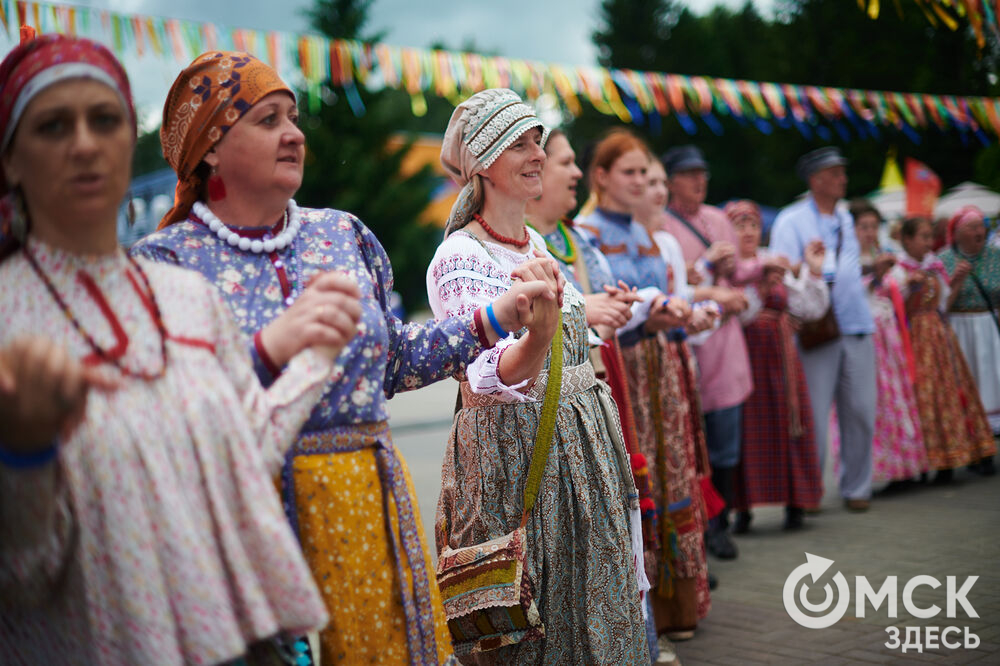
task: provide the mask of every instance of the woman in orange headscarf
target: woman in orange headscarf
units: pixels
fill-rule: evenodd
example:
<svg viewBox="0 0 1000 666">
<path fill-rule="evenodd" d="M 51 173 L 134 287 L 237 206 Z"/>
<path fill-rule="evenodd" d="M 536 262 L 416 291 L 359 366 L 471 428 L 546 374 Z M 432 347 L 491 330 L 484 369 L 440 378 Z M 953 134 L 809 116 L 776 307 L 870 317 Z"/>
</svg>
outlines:
<svg viewBox="0 0 1000 666">
<path fill-rule="evenodd" d="M 165 157 L 179 175 L 175 205 L 161 223 L 161 230 L 136 244 L 135 253 L 195 269 L 220 288 L 248 339 L 258 375 L 266 384 L 280 376 L 290 354 L 306 342 L 317 324 L 340 314 L 316 309 L 309 282 L 319 270 L 343 271 L 359 285 L 363 310 L 358 335 L 345 349 L 285 465 L 281 480 L 285 507 L 332 617 L 321 637 L 321 662 L 434 664 L 450 660 L 452 648 L 406 463 L 394 448 L 388 426 L 387 399 L 398 391 L 414 389 L 456 373 L 498 339 L 484 319 L 495 316 L 506 329 L 517 329 L 531 321 L 530 297 L 556 298 L 558 288 L 553 267 L 548 281 L 520 281 L 515 290 L 468 314 L 420 325 L 403 323 L 390 312 L 388 295 L 394 280 L 387 255 L 371 231 L 352 214 L 334 210 L 300 209 L 292 198 L 301 183 L 305 148 L 294 96 L 272 68 L 245 53 L 209 52 L 199 57 L 177 77 L 165 104 L 161 138 Z"/>
</svg>

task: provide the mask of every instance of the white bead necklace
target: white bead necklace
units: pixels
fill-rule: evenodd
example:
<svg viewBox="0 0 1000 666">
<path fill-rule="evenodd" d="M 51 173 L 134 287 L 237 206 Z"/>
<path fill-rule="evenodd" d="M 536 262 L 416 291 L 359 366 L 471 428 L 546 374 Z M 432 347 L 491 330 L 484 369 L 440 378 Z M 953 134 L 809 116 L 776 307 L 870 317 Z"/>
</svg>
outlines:
<svg viewBox="0 0 1000 666">
<path fill-rule="evenodd" d="M 192 207 L 192 211 L 200 218 L 219 239 L 234 247 L 257 254 L 283 250 L 291 245 L 300 227 L 300 214 L 298 206 L 293 199 L 289 199 L 285 214 L 285 225 L 283 230 L 273 238 L 265 240 L 247 238 L 230 229 L 202 202 L 195 202 Z"/>
</svg>

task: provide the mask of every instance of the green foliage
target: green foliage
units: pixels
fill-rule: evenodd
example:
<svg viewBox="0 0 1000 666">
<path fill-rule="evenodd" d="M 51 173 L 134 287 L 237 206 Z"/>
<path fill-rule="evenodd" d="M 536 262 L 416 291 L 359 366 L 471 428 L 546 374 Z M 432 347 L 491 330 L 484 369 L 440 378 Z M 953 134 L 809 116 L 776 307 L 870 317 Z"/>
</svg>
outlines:
<svg viewBox="0 0 1000 666">
<path fill-rule="evenodd" d="M 133 159 L 133 177 L 169 168 L 163 156 L 159 134 L 159 128 L 138 136 Z"/>
<path fill-rule="evenodd" d="M 879 21 L 872 21 L 849 0 L 787 0 L 780 2 L 774 19 L 763 18 L 749 2 L 737 10 L 718 6 L 703 16 L 695 15 L 673 0 L 603 0 L 600 12 L 601 28 L 593 34 L 603 65 L 673 73 L 801 84 L 943 94 L 996 95 L 999 91 L 994 74 L 998 46 L 992 40 L 981 58 L 970 30 L 932 29 L 914 3 L 904 3 L 901 17 L 887 4 Z M 746 196 L 768 205 L 782 206 L 805 188 L 793 173 L 794 162 L 803 152 L 822 145 L 839 144 L 851 161 L 850 195 L 863 195 L 877 188 L 888 147 L 897 146 L 900 158 L 913 155 L 937 171 L 946 187 L 971 179 L 994 186 L 1000 183 L 996 148 L 984 149 L 976 138 L 932 129 L 920 132 L 918 145 L 897 130 L 881 128 L 879 137 L 861 136 L 849 124 L 849 141 L 832 128 L 812 127 L 809 139 L 792 127 L 782 128 L 772 121 L 770 135 L 760 132 L 753 124 L 730 117 L 724 108 L 713 110 L 725 132 L 718 136 L 696 117 L 697 134 L 688 135 L 673 115 L 657 121 L 647 118 L 634 127 L 658 154 L 673 146 L 692 142 L 703 149 L 712 168 L 711 202 Z M 588 108 L 568 129 L 578 152 L 586 152 L 584 141 L 592 141 L 619 121 Z"/>
<path fill-rule="evenodd" d="M 427 166 L 408 178 L 399 176 L 399 167 L 409 148 L 409 143 L 394 150 L 387 148 L 386 141 L 400 131 L 402 116 L 411 114 L 406 105 L 400 106 L 399 94 L 392 91 L 373 93 L 359 91 L 367 109 L 363 116 L 355 116 L 343 95 L 335 95 L 332 104 L 324 104 L 316 115 L 304 114 L 302 124 L 308 148 L 303 185 L 296 196 L 300 204 L 312 207 L 329 207 L 352 212 L 371 228 L 389 254 L 394 273 L 396 289 L 401 293 L 408 308 L 416 307 L 426 300 L 424 275 L 440 236 L 438 229 L 421 224 L 417 218 L 429 201 L 438 179 Z"/>
<path fill-rule="evenodd" d="M 349 103 L 345 89 L 333 87 L 325 90 L 325 101 L 316 114 L 303 113 L 302 124 L 308 147 L 304 181 L 297 195 L 300 204 L 313 207 L 330 207 L 354 213 L 375 233 L 390 257 L 395 279 L 395 287 L 401 294 L 408 310 L 426 304 L 425 272 L 440 237 L 440 230 L 420 223 L 417 218 L 429 202 L 439 179 L 427 167 L 407 178 L 399 174 L 400 165 L 410 147 L 408 143 L 394 150 L 387 147 L 387 142 L 396 135 L 417 129 L 407 94 L 389 89 L 373 93 L 359 88 L 357 93 L 364 106 L 364 115 L 356 115 Z M 362 35 L 372 0 L 318 0 L 308 14 L 314 27 L 328 37 L 376 41 L 380 35 Z M 437 113 L 441 113 L 439 105 L 431 105 Z"/>
</svg>

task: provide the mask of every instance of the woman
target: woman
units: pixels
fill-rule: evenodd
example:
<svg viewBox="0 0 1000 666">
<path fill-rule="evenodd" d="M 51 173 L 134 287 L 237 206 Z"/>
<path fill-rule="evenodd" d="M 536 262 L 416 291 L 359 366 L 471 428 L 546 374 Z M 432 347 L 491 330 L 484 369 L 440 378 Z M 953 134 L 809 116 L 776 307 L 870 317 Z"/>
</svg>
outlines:
<svg viewBox="0 0 1000 666">
<path fill-rule="evenodd" d="M 462 659 L 471 663 L 648 663 L 636 571 L 641 549 L 638 503 L 612 400 L 605 385 L 596 381 L 588 357 L 588 334 L 581 293 L 567 284 L 563 306 L 543 311 L 523 335 L 502 333 L 504 340 L 470 364 L 461 384 L 463 408 L 457 412 L 445 457 L 436 529 L 439 553 L 502 537 L 522 522 L 528 534 L 524 573 L 535 586 L 544 635 Z M 456 107 L 445 134 L 440 160 L 462 190 L 449 218 L 445 240 L 438 249 L 427 274 L 429 301 L 438 318 L 468 311 L 509 288 L 511 269 L 528 263 L 545 242 L 524 225 L 525 203 L 542 194 L 541 173 L 546 157 L 542 147 L 547 132 L 529 107 L 511 90 L 485 90 Z M 555 427 L 536 505 L 522 521 L 522 497 L 537 430 L 542 422 L 542 398 L 548 384 L 549 349 L 559 343 L 561 331 L 562 360 L 561 387 L 554 413 Z"/>
<path fill-rule="evenodd" d="M 590 358 L 599 378 L 608 383 L 620 415 L 624 439 L 630 458 L 642 507 L 644 540 L 655 539 L 652 521 L 655 514 L 655 507 L 649 493 L 648 463 L 638 448 L 638 440 L 621 351 L 615 333 L 630 321 L 632 304 L 641 301 L 641 297 L 629 291 L 616 288 L 606 260 L 595 247 L 582 236 L 567 216 L 576 206 L 576 186 L 583 174 L 576 164 L 574 152 L 564 132 L 552 129 L 545 144 L 546 161 L 542 174 L 542 196 L 526 203 L 526 218 L 529 226 L 541 235 L 550 254 L 557 260 L 565 278 L 579 291 L 584 294 L 587 322 L 602 340 L 602 345 L 591 350 Z M 655 663 L 660 655 L 648 594 L 642 589 L 647 636 L 651 658 Z"/>
<path fill-rule="evenodd" d="M 706 521 L 700 478 L 710 475 L 696 392 L 693 360 L 683 340 L 692 309 L 684 298 L 673 297 L 667 265 L 659 249 L 632 215 L 643 203 L 650 160 L 645 144 L 627 130 L 615 130 L 596 145 L 588 175 L 590 189 L 598 204 L 591 215 L 576 222 L 590 232 L 609 262 L 613 277 L 631 287 L 648 290 L 647 311 L 636 316 L 642 325 L 620 337 L 641 449 L 649 464 L 652 492 L 659 520 L 658 542 L 652 548 L 654 592 L 651 597 L 658 634 L 665 638 L 690 639 L 699 620 L 705 617 L 710 607 L 704 537 Z"/>
<path fill-rule="evenodd" d="M 901 225 L 901 241 L 903 248 L 888 276 L 904 287 L 905 304 L 915 360 L 915 393 L 929 465 L 939 471 L 935 482 L 951 481 L 953 468 L 977 462 L 995 453 L 996 449 L 974 381 L 952 330 L 941 318 L 949 295 L 948 276 L 940 259 L 930 251 L 933 241 L 932 222 L 924 218 L 907 218 Z"/>
<path fill-rule="evenodd" d="M 986 228 L 981 210 L 972 205 L 959 210 L 948 222 L 947 248 L 941 253 L 941 259 L 950 275 L 951 293 L 948 300 L 949 321 L 955 332 L 976 383 L 994 435 L 1000 435 L 1000 326 L 997 319 L 1000 306 L 1000 248 L 986 246 Z M 991 458 L 980 468 L 988 475 L 993 469 L 993 462 Z"/>
<path fill-rule="evenodd" d="M 868 286 L 868 301 L 876 326 L 874 340 L 877 369 L 877 401 L 875 429 L 872 444 L 873 482 L 890 482 L 882 492 L 905 488 L 911 480 L 927 471 L 926 453 L 913 385 L 912 348 L 900 287 L 885 275 L 895 261 L 893 256 L 879 248 L 879 231 L 882 220 L 880 213 L 866 199 L 853 201 L 850 208 L 860 248 L 862 271 Z M 839 430 L 833 413 L 830 422 L 831 444 L 834 451 L 839 450 Z M 833 460 L 840 460 L 836 453 Z"/>
<path fill-rule="evenodd" d="M 750 507 L 760 504 L 778 503 L 785 506 L 785 530 L 798 530 L 804 526 L 805 509 L 818 507 L 822 496 L 822 480 L 816 454 L 811 405 L 800 358 L 795 345 L 793 317 L 806 321 L 818 320 L 829 306 L 829 291 L 822 277 L 824 249 L 820 242 L 809 243 L 805 251 L 805 259 L 796 276 L 787 268 L 787 261 L 771 258 L 766 250 L 759 248 L 761 236 L 761 211 L 754 202 L 743 200 L 729 203 L 724 209 L 737 234 L 737 266 L 733 283 L 741 284 L 743 275 L 759 275 L 747 288 L 763 306 L 752 315 L 742 318 L 749 355 L 754 388 L 746 402 L 740 461 L 735 487 L 735 506 L 739 512 L 734 529 L 735 533 L 747 533 L 751 520 Z"/>
<path fill-rule="evenodd" d="M 264 390 L 253 374 L 238 328 L 214 290 L 194 273 L 125 257 L 116 240 L 117 209 L 127 190 L 136 135 L 135 113 L 125 72 L 107 49 L 88 40 L 52 35 L 29 38 L 0 63 L 1 192 L 15 199 L 17 213 L 0 262 L 0 422 L 4 423 L 0 455 L 0 643 L 10 664 L 212 664 L 245 658 L 251 663 L 282 664 L 295 657 L 283 634 L 318 629 L 328 620 L 322 601 L 285 520 L 271 480 L 331 371 L 332 358 L 354 336 L 360 312 L 356 287 L 344 276 L 322 275 L 309 290 L 312 302 L 327 315 L 316 318 L 283 377 Z"/>
<path fill-rule="evenodd" d="M 414 389 L 457 372 L 497 337 L 482 325 L 482 311 L 426 325 L 404 325 L 388 309 L 393 277 L 387 256 L 375 237 L 357 218 L 339 211 L 299 209 L 291 198 L 301 183 L 304 153 L 294 96 L 273 69 L 245 53 L 212 52 L 202 55 L 177 77 L 165 106 L 161 136 L 165 157 L 178 174 L 177 202 L 161 223 L 162 230 L 137 243 L 134 253 L 198 270 L 220 289 L 251 345 L 257 373 L 266 384 L 278 377 L 316 311 L 303 289 L 319 270 L 337 269 L 356 280 L 362 297 L 360 332 L 340 357 L 282 471 L 284 505 L 332 618 L 321 636 L 321 662 L 438 663 L 449 659 L 452 650 L 406 464 L 394 450 L 387 424 L 387 399 L 397 391 Z M 508 328 L 523 325 L 518 306 L 530 318 L 526 293 L 551 292 L 555 283 L 519 282 L 518 291 L 496 302 L 494 315 Z"/>
</svg>

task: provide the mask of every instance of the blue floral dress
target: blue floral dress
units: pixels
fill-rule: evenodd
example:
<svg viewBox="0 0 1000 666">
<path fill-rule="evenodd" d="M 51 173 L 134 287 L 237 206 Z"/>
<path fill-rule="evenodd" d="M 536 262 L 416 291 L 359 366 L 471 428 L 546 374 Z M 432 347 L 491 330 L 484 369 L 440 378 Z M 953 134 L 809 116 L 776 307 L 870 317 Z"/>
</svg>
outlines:
<svg viewBox="0 0 1000 666">
<path fill-rule="evenodd" d="M 250 337 L 281 314 L 314 274 L 332 269 L 353 276 L 361 291 L 363 312 L 357 337 L 341 353 L 321 400 L 316 404 L 296 444 L 289 454 L 281 477 L 284 505 L 331 615 L 331 622 L 321 634 L 321 663 L 439 663 L 449 660 L 452 650 L 411 482 L 403 458 L 395 451 L 387 425 L 387 399 L 398 391 L 415 389 L 460 372 L 483 351 L 471 314 L 420 324 L 403 324 L 390 310 L 387 295 L 394 283 L 387 254 L 370 230 L 353 215 L 335 210 L 301 209 L 301 228 L 290 246 L 278 252 L 254 254 L 225 244 L 194 216 L 148 236 L 134 246 L 131 253 L 197 270 L 221 290 L 244 333 Z M 257 372 L 265 386 L 275 379 L 252 343 L 247 343 Z M 278 233 L 280 229 L 231 228 L 243 235 Z"/>
</svg>

